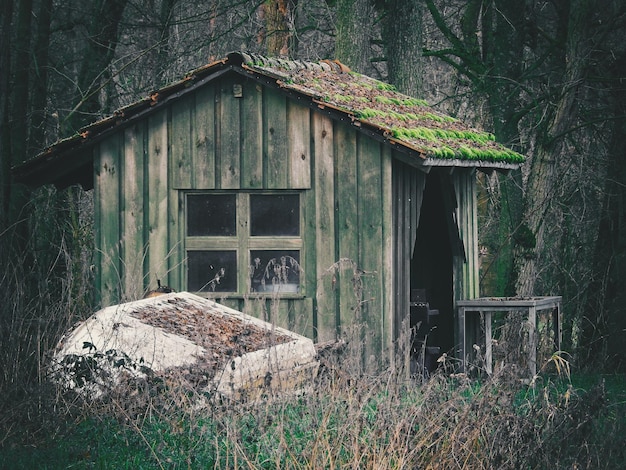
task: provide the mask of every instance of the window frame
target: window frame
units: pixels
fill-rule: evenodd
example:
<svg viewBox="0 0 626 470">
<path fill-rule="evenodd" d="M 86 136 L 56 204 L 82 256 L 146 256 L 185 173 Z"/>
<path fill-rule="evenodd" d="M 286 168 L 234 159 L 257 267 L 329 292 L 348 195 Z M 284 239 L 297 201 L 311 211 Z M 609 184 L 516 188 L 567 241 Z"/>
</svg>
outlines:
<svg viewBox="0 0 626 470">
<path fill-rule="evenodd" d="M 305 298 L 304 267 L 304 216 L 302 191 L 282 190 L 278 191 L 230 190 L 189 190 L 182 193 L 183 216 L 182 233 L 184 243 L 183 252 L 184 258 L 182 278 L 184 285 L 187 289 L 189 285 L 188 272 L 188 251 L 236 251 L 237 269 L 237 292 L 209 291 L 193 292 L 199 295 L 209 298 L 241 298 L 249 296 L 272 296 L 277 295 L 290 298 Z M 298 293 L 280 292 L 251 292 L 251 282 L 249 273 L 250 259 L 250 253 L 255 250 L 278 251 L 299 251 L 300 276 L 299 289 Z M 250 236 L 250 195 L 298 195 L 299 213 L 299 235 L 280 236 L 276 235 L 266 236 Z M 188 196 L 199 195 L 225 195 L 223 194 L 235 195 L 236 201 L 235 207 L 236 215 L 236 234 L 232 236 L 187 236 L 188 224 Z"/>
</svg>

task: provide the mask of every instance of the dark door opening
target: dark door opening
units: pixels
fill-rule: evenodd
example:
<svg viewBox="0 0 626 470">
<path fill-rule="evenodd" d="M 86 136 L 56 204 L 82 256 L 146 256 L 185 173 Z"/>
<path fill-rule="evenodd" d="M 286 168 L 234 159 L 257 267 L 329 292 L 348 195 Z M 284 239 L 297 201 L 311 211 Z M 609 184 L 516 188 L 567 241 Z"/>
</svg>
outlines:
<svg viewBox="0 0 626 470">
<path fill-rule="evenodd" d="M 452 212 L 454 208 L 454 192 L 446 174 L 439 174 L 433 170 L 426 178 L 415 245 L 411 262 L 411 291 L 413 295 L 411 313 L 411 327 L 414 334 L 411 362 L 416 361 L 430 372 L 437 367 L 436 359 L 443 353 L 448 353 L 454 348 L 453 274 L 453 257 L 458 249 L 458 233 Z M 427 310 L 420 308 L 420 304 L 426 304 Z M 420 355 L 423 351 L 428 353 L 424 356 Z"/>
</svg>

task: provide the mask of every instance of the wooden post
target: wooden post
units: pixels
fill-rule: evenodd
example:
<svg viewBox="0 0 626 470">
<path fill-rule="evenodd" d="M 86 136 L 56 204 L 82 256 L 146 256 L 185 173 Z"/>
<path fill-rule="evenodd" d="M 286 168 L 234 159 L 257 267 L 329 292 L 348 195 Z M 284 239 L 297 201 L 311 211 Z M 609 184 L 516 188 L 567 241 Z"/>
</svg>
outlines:
<svg viewBox="0 0 626 470">
<path fill-rule="evenodd" d="M 533 378 L 536 374 L 537 348 L 536 333 L 537 319 L 536 314 L 536 310 L 535 306 L 529 306 L 528 311 L 528 322 L 529 328 L 528 339 L 528 343 L 529 352 L 528 350 L 529 370 Z"/>
</svg>

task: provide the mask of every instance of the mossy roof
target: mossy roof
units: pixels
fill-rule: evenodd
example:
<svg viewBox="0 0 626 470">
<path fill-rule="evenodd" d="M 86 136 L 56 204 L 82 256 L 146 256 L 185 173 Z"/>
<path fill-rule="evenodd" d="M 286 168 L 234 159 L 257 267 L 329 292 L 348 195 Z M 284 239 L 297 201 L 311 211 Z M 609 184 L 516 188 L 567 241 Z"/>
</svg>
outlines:
<svg viewBox="0 0 626 470">
<path fill-rule="evenodd" d="M 266 58 L 258 55 L 241 54 L 244 66 L 253 70 L 276 77 L 283 87 L 306 95 L 317 101 L 319 105 L 331 107 L 350 116 L 354 122 L 362 124 L 379 131 L 391 142 L 414 150 L 426 158 L 441 160 L 472 161 L 478 163 L 497 162 L 519 164 L 525 160 L 522 155 L 497 142 L 493 134 L 473 127 L 457 119 L 436 110 L 423 100 L 400 93 L 392 85 L 352 71 L 338 61 L 324 61 L 313 63 Z"/>
<path fill-rule="evenodd" d="M 90 152 L 85 151 L 101 139 L 146 116 L 165 105 L 217 78 L 227 71 L 233 71 L 253 78 L 268 86 L 278 89 L 309 104 L 313 108 L 327 112 L 335 118 L 347 122 L 373 137 L 392 146 L 406 155 L 408 160 L 417 166 L 438 166 L 510 169 L 518 167 L 524 160 L 523 156 L 497 142 L 493 134 L 480 130 L 438 111 L 422 100 L 402 94 L 389 84 L 352 71 L 338 61 L 307 62 L 263 57 L 259 55 L 235 52 L 222 59 L 189 72 L 183 79 L 148 94 L 146 98 L 119 109 L 112 115 L 87 126 L 74 135 L 58 141 L 36 157 L 14 168 L 15 179 L 33 186 L 52 183 L 61 188 L 78 183 L 89 189 L 93 184 L 93 160 Z"/>
</svg>

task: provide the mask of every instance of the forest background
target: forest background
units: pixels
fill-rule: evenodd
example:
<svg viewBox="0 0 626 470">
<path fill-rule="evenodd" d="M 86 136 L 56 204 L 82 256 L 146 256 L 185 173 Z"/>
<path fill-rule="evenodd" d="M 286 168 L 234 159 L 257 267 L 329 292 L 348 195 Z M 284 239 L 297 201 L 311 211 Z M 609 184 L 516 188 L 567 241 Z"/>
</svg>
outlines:
<svg viewBox="0 0 626 470">
<path fill-rule="evenodd" d="M 283 55 L 302 60 L 338 59 L 354 70 L 394 84 L 399 91 L 425 99 L 440 110 L 493 132 L 501 142 L 528 157 L 519 172 L 479 174 L 482 295 L 562 295 L 564 300 L 564 349 L 576 367 L 605 371 L 626 370 L 626 353 L 622 346 L 626 337 L 626 90 L 626 6 L 622 0 L 306 0 L 3 0 L 0 5 L 0 293 L 0 392 L 7 402 L 29 395 L 44 378 L 45 357 L 69 325 L 93 312 L 91 256 L 93 248 L 91 194 L 73 186 L 61 192 L 49 187 L 31 189 L 13 182 L 10 168 L 34 156 L 53 142 L 183 76 L 186 72 L 239 49 L 270 56 Z"/>
</svg>

